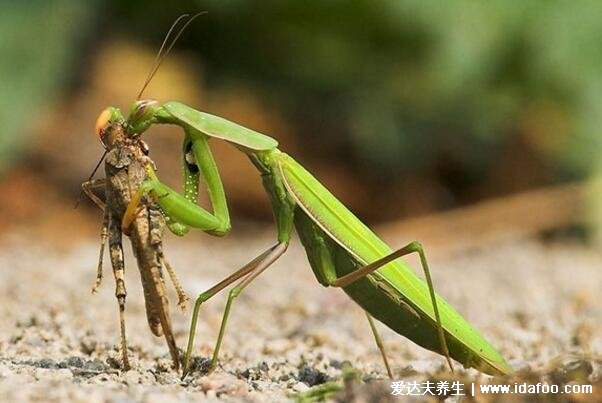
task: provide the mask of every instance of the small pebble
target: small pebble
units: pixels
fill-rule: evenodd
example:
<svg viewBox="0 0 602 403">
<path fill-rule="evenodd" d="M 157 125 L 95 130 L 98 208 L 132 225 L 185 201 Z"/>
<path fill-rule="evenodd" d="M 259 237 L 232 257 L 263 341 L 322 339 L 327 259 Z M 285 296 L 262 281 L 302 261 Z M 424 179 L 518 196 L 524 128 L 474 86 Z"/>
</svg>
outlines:
<svg viewBox="0 0 602 403">
<path fill-rule="evenodd" d="M 304 392 L 310 389 L 310 387 L 306 384 L 302 382 L 298 382 L 292 386 L 292 389 L 296 392 Z"/>
<path fill-rule="evenodd" d="M 134 370 L 129 370 L 131 371 L 127 371 L 123 377 L 126 384 L 129 385 L 135 385 L 140 383 L 140 373 Z"/>
<path fill-rule="evenodd" d="M 3 378 L 5 378 L 13 374 L 13 372 L 8 366 L 4 364 L 0 364 L 0 379 Z"/>
<path fill-rule="evenodd" d="M 58 380 L 69 380 L 73 378 L 73 374 L 71 370 L 67 369 L 59 369 L 55 371 L 55 378 Z"/>
<path fill-rule="evenodd" d="M 66 364 L 70 367 L 78 368 L 82 368 L 84 364 L 84 360 L 80 357 L 71 357 L 67 360 Z"/>
<path fill-rule="evenodd" d="M 285 352 L 291 348 L 291 342 L 287 339 L 278 339 L 272 340 L 267 342 L 264 349 L 264 353 L 269 354 L 280 354 Z"/>
</svg>

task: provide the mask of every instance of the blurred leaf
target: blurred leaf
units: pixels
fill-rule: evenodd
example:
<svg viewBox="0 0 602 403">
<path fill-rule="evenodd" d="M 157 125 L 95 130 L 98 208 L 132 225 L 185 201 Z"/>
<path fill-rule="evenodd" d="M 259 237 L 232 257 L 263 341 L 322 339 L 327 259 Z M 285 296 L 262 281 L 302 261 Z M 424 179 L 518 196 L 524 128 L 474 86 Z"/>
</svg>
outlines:
<svg viewBox="0 0 602 403">
<path fill-rule="evenodd" d="M 82 40 L 92 26 L 89 21 L 96 1 L 76 2 L 68 0 L 53 0 L 49 1 L 2 2 L 2 11 L 0 15 L 0 84 L 0 120 L 2 127 L 0 134 L 0 172 L 15 158 L 28 139 L 27 135 L 40 111 L 59 91 L 69 79 L 69 72 L 77 55 Z"/>
</svg>

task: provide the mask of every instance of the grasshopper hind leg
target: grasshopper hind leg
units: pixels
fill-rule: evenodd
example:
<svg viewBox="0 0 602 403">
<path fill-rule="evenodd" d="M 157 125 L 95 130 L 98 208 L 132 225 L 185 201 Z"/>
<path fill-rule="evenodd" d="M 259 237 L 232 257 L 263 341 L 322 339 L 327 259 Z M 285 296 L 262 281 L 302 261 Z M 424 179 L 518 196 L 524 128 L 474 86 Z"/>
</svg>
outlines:
<svg viewBox="0 0 602 403">
<path fill-rule="evenodd" d="M 120 325 L 120 331 L 122 358 L 123 370 L 128 371 L 130 367 L 127 350 L 127 345 L 125 325 L 125 304 L 127 292 L 125 287 L 124 268 L 124 258 L 122 244 L 122 235 L 120 227 L 120 222 L 109 216 L 109 241 L 110 255 L 116 287 L 115 295 L 118 302 Z"/>
</svg>

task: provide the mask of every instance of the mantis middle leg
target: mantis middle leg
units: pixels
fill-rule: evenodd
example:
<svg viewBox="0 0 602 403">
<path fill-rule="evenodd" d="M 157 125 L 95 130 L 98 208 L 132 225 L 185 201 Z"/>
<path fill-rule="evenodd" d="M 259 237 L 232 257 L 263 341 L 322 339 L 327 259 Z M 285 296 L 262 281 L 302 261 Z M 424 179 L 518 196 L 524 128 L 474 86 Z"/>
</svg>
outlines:
<svg viewBox="0 0 602 403">
<path fill-rule="evenodd" d="M 219 333 L 210 366 L 210 370 L 214 369 L 217 363 L 219 352 L 225 332 L 227 321 L 233 300 L 256 278 L 279 258 L 287 249 L 289 243 L 280 242 L 261 254 L 234 273 L 199 295 L 195 303 L 184 364 L 183 378 L 187 375 L 196 331 L 196 327 L 200 308 L 203 303 L 234 282 L 242 278 L 241 282 L 232 289 L 229 293 L 221 324 Z"/>
</svg>

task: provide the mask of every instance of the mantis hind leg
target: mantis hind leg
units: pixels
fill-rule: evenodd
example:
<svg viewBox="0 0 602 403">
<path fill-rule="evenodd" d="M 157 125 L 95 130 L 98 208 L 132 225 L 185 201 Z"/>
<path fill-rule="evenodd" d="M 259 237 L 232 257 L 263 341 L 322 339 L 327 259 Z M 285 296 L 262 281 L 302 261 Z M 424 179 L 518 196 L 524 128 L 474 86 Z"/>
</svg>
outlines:
<svg viewBox="0 0 602 403">
<path fill-rule="evenodd" d="M 373 319 L 371 315 L 366 311 L 364 311 L 368 320 L 371 330 L 375 339 L 375 341 L 380 352 L 388 375 L 390 379 L 394 379 L 393 378 L 392 372 L 387 358 L 385 349 Z"/>
<path fill-rule="evenodd" d="M 446 339 L 444 333 L 436 300 L 433 283 L 425 254 L 422 245 L 418 242 L 414 241 L 384 257 L 361 268 L 353 272 L 338 278 L 330 285 L 343 288 L 375 271 L 394 260 L 405 255 L 413 253 L 418 253 L 425 276 L 428 287 L 437 326 L 439 341 L 441 345 L 442 351 L 446 358 L 451 371 L 453 372 L 453 368 Z"/>
<path fill-rule="evenodd" d="M 338 280 L 336 270 L 336 266 L 333 257 L 334 250 L 332 247 L 328 237 L 318 226 L 305 215 L 297 214 L 295 224 L 301 241 L 305 248 L 311 267 L 319 282 L 324 286 L 334 286 Z M 368 312 L 364 310 L 372 333 L 383 360 L 388 375 L 392 380 L 392 373 L 383 344 L 372 317 Z"/>
</svg>

